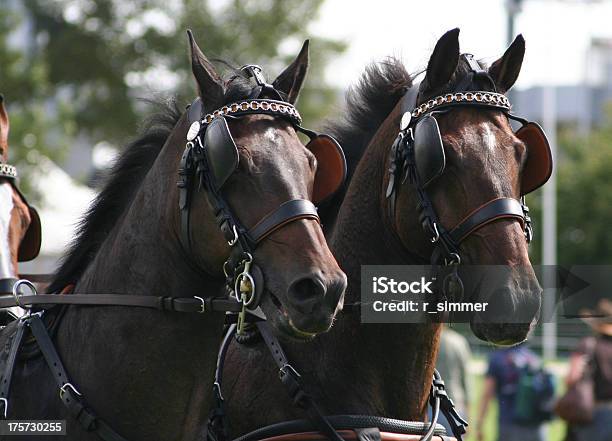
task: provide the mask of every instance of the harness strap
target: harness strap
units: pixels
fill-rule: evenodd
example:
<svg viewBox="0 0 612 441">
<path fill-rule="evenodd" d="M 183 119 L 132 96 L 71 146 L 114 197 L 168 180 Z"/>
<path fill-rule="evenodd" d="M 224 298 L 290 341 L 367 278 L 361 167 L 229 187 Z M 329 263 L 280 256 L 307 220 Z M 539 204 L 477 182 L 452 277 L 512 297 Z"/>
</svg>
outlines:
<svg viewBox="0 0 612 441">
<path fill-rule="evenodd" d="M 454 435 L 458 441 L 462 441 L 462 437 L 466 432 L 466 427 L 468 427 L 468 422 L 459 415 L 452 400 L 446 392 L 445 385 L 439 372 L 435 368 L 430 393 L 430 404 L 433 410 L 431 425 L 430 429 L 427 434 L 423 437 L 421 441 L 428 441 L 433 437 L 434 429 L 438 419 L 440 411 L 444 414 L 449 424 Z"/>
<path fill-rule="evenodd" d="M 475 209 L 469 214 L 456 226 L 450 231 L 450 235 L 453 240 L 457 244 L 461 242 L 472 233 L 485 225 L 502 218 L 508 218 L 518 220 L 524 229 L 525 216 L 522 204 L 517 199 L 502 197 L 490 201 Z"/>
<path fill-rule="evenodd" d="M 274 232 L 291 222 L 301 219 L 312 219 L 320 222 L 316 207 L 310 200 L 300 199 L 294 199 L 281 204 L 278 208 L 268 214 L 247 232 L 255 244 L 258 243 Z"/>
<path fill-rule="evenodd" d="M 66 407 L 71 416 L 78 420 L 81 425 L 86 431 L 95 433 L 100 438 L 105 441 L 128 441 L 112 430 L 108 424 L 98 417 L 92 410 L 87 407 L 77 389 L 69 382 L 69 378 L 61 360 L 45 327 L 39 315 L 35 314 L 25 320 L 29 326 L 50 369 L 54 379 L 59 389 L 60 398 Z"/>
<path fill-rule="evenodd" d="M 257 327 L 273 358 L 279 369 L 279 376 L 282 383 L 287 387 L 289 395 L 293 401 L 294 404 L 305 411 L 308 419 L 318 430 L 332 441 L 345 441 L 343 439 L 323 414 L 312 398 L 302 387 L 300 374 L 291 366 L 278 341 L 265 321 L 256 322 Z"/>
<path fill-rule="evenodd" d="M 221 297 L 210 297 L 206 298 L 194 297 L 181 297 L 111 294 L 72 294 L 68 295 L 46 294 L 35 295 L 7 296 L 0 297 L 0 308 L 17 306 L 52 305 L 85 305 L 108 306 L 130 306 L 147 308 L 165 311 L 192 313 L 217 312 L 239 312 L 242 305 L 233 299 Z"/>
<path fill-rule="evenodd" d="M 221 389 L 223 371 L 226 355 L 237 328 L 237 324 L 231 324 L 226 333 L 221 344 L 217 359 L 213 389 L 213 393 L 215 401 L 215 405 L 211 410 L 207 423 L 207 439 L 211 441 L 226 441 L 228 436 L 225 421 L 226 416 L 224 406 L 224 401 Z"/>
<path fill-rule="evenodd" d="M 191 253 L 190 226 L 190 209 L 189 211 L 191 195 L 190 189 L 192 184 L 193 159 L 192 157 L 192 147 L 186 147 L 182 155 L 178 171 L 179 178 L 177 182 L 177 186 L 179 189 L 179 209 L 181 216 L 181 228 L 180 239 L 183 246 L 187 252 Z"/>
<path fill-rule="evenodd" d="M 17 323 L 17 329 L 12 339 L 11 345 L 5 367 L 4 371 L 0 379 L 0 410 L 2 410 L 0 417 L 6 418 L 8 411 L 8 402 L 12 376 L 14 369 L 18 351 L 23 338 L 25 326 L 24 321 L 20 320 Z"/>
</svg>

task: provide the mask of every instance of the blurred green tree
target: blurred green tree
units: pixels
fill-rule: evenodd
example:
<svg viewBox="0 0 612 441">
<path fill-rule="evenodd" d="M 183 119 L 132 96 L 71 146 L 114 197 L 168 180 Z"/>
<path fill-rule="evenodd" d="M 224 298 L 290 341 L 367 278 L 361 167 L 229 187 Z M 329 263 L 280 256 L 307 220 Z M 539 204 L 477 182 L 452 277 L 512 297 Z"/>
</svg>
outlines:
<svg viewBox="0 0 612 441">
<path fill-rule="evenodd" d="M 580 137 L 575 127 L 561 127 L 558 134 L 558 159 L 555 165 L 557 169 L 557 238 L 558 264 L 565 265 L 612 264 L 612 234 L 610 234 L 609 222 L 612 218 L 612 109 L 608 109 L 604 123 L 592 131 L 588 137 Z M 541 260 L 541 191 L 537 191 L 532 196 L 528 196 L 528 202 L 533 209 L 536 222 L 536 239 L 530 249 L 532 260 L 538 264 Z"/>
<path fill-rule="evenodd" d="M 0 89 L 6 96 L 12 123 L 11 138 L 13 162 L 36 164 L 36 151 L 57 159 L 68 149 L 77 135 L 82 135 L 93 145 L 103 140 L 119 146 L 135 132 L 137 124 L 149 109 L 139 98 L 157 98 L 176 95 L 181 103 L 190 102 L 196 92 L 190 71 L 186 29 L 193 29 L 198 43 L 209 58 L 225 60 L 233 64 L 256 63 L 262 65 L 272 80 L 298 52 L 303 40 L 308 37 L 308 24 L 313 21 L 323 0 L 214 1 L 210 0 L 135 0 L 128 2 L 120 0 L 26 0 L 22 2 L 1 2 L 0 8 Z M 343 42 L 316 38 L 311 43 L 311 69 L 298 107 L 309 124 L 324 117 L 337 100 L 337 93 L 326 84 L 323 73 L 327 60 L 343 51 L 345 46 Z"/>
</svg>

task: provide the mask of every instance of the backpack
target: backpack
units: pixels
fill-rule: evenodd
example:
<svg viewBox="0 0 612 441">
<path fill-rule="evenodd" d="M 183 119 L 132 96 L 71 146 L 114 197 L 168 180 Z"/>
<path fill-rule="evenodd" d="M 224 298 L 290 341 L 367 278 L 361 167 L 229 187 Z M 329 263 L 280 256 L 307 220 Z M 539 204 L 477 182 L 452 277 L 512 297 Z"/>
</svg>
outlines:
<svg viewBox="0 0 612 441">
<path fill-rule="evenodd" d="M 514 421 L 519 424 L 526 425 L 536 425 L 552 419 L 554 415 L 555 393 L 555 378 L 553 374 L 542 366 L 535 366 L 532 364 L 528 363 L 519 368 L 519 376 L 516 391 L 514 406 Z"/>
</svg>

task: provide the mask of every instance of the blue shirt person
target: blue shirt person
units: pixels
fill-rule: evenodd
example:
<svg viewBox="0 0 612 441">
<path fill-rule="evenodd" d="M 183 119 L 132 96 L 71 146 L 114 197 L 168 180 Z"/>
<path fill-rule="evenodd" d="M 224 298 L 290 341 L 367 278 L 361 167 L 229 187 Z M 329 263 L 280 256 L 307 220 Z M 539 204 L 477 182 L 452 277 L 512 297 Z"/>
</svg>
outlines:
<svg viewBox="0 0 612 441">
<path fill-rule="evenodd" d="M 515 400 L 521 369 L 527 365 L 538 366 L 540 362 L 538 356 L 525 345 L 521 344 L 513 347 L 496 350 L 490 354 L 480 406 L 479 416 L 475 426 L 478 441 L 484 440 L 482 430 L 491 399 L 495 397 L 498 402 L 498 439 L 506 441 L 544 441 L 544 424 L 525 425 L 515 422 Z"/>
</svg>

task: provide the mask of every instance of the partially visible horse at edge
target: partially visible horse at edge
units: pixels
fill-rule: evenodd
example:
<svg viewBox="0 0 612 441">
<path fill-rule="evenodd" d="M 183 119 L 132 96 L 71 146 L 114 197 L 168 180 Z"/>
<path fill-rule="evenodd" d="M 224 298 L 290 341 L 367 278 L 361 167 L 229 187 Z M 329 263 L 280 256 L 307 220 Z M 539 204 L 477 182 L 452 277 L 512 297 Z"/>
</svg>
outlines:
<svg viewBox="0 0 612 441">
<path fill-rule="evenodd" d="M 39 254 L 41 243 L 41 229 L 40 220 L 37 212 L 27 201 L 17 186 L 17 169 L 8 163 L 9 151 L 8 137 L 10 126 L 9 116 L 4 103 L 4 97 L 0 94 L 0 293 L 10 293 L 13 285 L 19 277 L 18 263 L 34 259 Z"/>
</svg>

